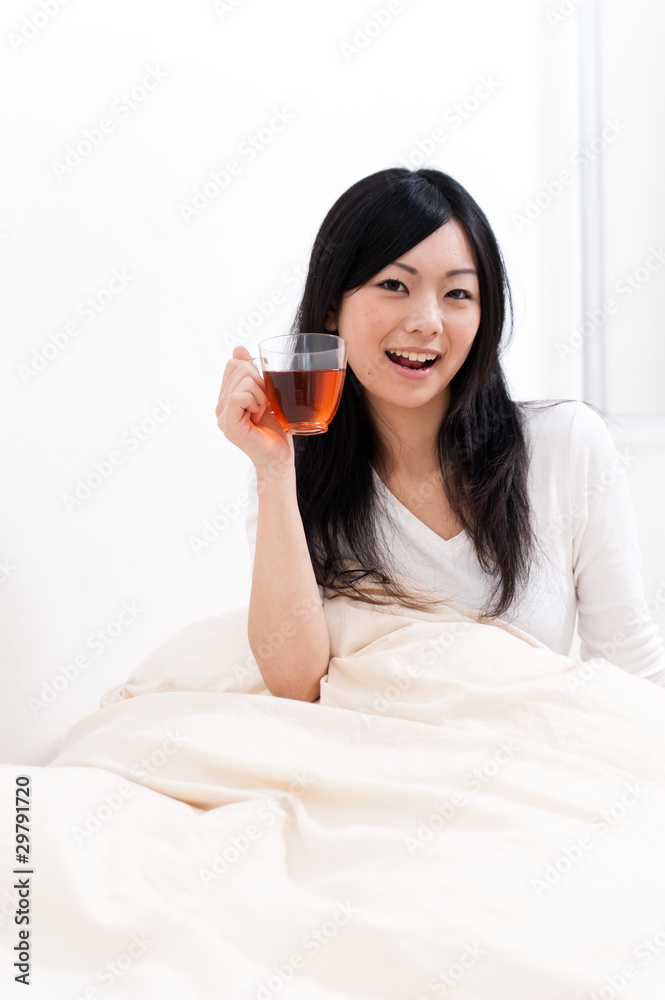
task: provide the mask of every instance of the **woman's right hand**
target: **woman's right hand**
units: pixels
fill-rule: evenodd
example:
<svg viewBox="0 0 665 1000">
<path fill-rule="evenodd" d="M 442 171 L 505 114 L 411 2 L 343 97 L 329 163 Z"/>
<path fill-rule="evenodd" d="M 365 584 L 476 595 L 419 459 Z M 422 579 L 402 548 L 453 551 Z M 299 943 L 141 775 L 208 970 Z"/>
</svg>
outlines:
<svg viewBox="0 0 665 1000">
<path fill-rule="evenodd" d="M 294 450 L 292 433 L 284 430 L 271 409 L 265 391 L 265 381 L 253 363 L 248 349 L 240 345 L 233 348 L 232 358 L 226 363 L 216 411 L 218 425 L 228 440 L 239 448 L 251 459 L 258 471 L 262 469 L 269 470 L 273 473 L 294 468 Z"/>
</svg>

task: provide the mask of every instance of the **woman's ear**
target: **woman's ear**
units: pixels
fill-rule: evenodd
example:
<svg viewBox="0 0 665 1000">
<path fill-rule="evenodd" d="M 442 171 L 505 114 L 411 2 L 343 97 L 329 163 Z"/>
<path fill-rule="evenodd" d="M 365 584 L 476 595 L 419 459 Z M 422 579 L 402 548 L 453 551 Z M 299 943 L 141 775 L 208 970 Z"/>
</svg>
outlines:
<svg viewBox="0 0 665 1000">
<path fill-rule="evenodd" d="M 337 331 L 337 324 L 336 311 L 332 304 L 326 312 L 324 320 L 324 326 L 327 331 L 332 332 Z"/>
</svg>

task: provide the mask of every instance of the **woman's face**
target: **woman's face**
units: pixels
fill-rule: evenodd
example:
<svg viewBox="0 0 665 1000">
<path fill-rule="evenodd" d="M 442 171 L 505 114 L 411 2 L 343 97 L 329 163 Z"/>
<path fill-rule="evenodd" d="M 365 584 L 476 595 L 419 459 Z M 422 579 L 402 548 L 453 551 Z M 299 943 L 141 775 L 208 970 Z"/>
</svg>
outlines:
<svg viewBox="0 0 665 1000">
<path fill-rule="evenodd" d="M 330 309 L 325 320 L 325 330 L 335 331 L 347 342 L 347 362 L 366 391 L 382 400 L 405 407 L 420 406 L 439 395 L 449 399 L 448 385 L 467 357 L 479 327 L 481 313 L 478 280 L 471 244 L 459 223 L 452 218 L 428 237 L 379 272 L 365 284 L 344 294 L 339 310 Z M 433 365 L 415 372 L 388 358 L 389 349 L 438 355 Z"/>
</svg>

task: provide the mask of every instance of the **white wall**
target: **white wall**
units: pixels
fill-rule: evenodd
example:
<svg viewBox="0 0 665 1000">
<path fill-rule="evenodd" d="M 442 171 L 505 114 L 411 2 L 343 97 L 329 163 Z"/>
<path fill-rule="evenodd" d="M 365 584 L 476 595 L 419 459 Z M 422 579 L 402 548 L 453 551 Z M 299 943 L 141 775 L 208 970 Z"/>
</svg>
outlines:
<svg viewBox="0 0 665 1000">
<path fill-rule="evenodd" d="M 602 54 L 601 73 L 603 106 L 624 129 L 613 155 L 604 161 L 603 191 L 604 223 L 603 257 L 604 293 L 595 328 L 587 327 L 595 338 L 602 329 L 606 346 L 607 407 L 611 412 L 650 416 L 660 414 L 665 420 L 665 325 L 663 306 L 665 298 L 665 191 L 662 181 L 665 152 L 665 131 L 663 127 L 663 78 L 662 41 L 665 36 L 665 6 L 656 2 L 634 6 L 614 0 L 602 10 Z"/>
<path fill-rule="evenodd" d="M 44 763 L 74 720 L 97 708 L 102 693 L 126 677 L 147 653 L 187 623 L 249 601 L 249 563 L 242 518 L 242 486 L 249 461 L 219 433 L 214 410 L 234 331 L 251 329 L 246 346 L 287 329 L 297 304 L 311 244 L 328 207 L 354 181 L 385 166 L 431 164 L 459 178 L 484 208 L 504 249 L 515 294 L 517 332 L 505 362 L 515 397 L 581 396 L 581 351 L 564 357 L 559 346 L 580 321 L 579 173 L 543 209 L 547 191 L 578 148 L 577 11 L 551 24 L 557 3 L 417 0 L 315 4 L 305 0 L 266 0 L 69 2 L 47 18 L 37 0 L 5 0 L 0 17 L 3 92 L 0 125 L 11 155 L 3 157 L 0 220 L 2 458 L 4 488 L 0 503 L 0 650 L 3 689 L 0 757 L 7 761 Z M 659 173 L 630 156 L 628 135 L 604 153 L 610 171 L 657 194 Z M 646 525 L 654 516 L 653 482 L 662 482 L 663 447 L 632 471 Z M 181 208 L 233 159 L 239 166 L 225 187 L 209 187 L 196 215 Z M 101 462 L 106 477 L 77 507 L 62 499 Z M 229 526 L 196 553 L 192 542 L 223 507 Z M 649 580 L 662 573 L 662 533 L 656 559 L 647 529 L 643 541 Z M 87 134 L 97 143 L 68 171 L 56 166 Z M 61 691 L 51 704 L 34 712 L 28 705 L 59 675 Z M 636 387 L 652 362 L 637 356 L 621 368 Z M 378 11 L 385 22 L 363 48 L 357 32 Z M 247 143 L 271 122 L 278 127 L 250 160 Z M 662 204 L 654 201 L 648 240 L 662 232 Z M 640 0 L 641 22 L 646 33 L 657 4 Z M 642 321 L 644 343 L 652 343 L 657 333 L 651 314 Z M 124 102 L 151 70 L 144 99 Z M 40 371 L 38 354 L 59 335 Z M 648 71 L 663 76 L 655 50 Z M 269 317 L 264 303 L 281 298 Z M 85 311 L 91 295 L 98 312 Z"/>
</svg>

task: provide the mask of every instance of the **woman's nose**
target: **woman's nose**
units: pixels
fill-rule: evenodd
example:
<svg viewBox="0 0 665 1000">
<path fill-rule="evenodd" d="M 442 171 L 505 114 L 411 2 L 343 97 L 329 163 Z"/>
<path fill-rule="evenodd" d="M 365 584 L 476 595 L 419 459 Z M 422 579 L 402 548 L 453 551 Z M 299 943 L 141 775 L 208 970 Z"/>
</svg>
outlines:
<svg viewBox="0 0 665 1000">
<path fill-rule="evenodd" d="M 444 326 L 442 304 L 434 297 L 425 297 L 418 299 L 411 299 L 409 303 L 410 308 L 405 319 L 404 326 L 407 331 L 419 331 L 424 335 L 434 335 L 442 333 Z"/>
</svg>

